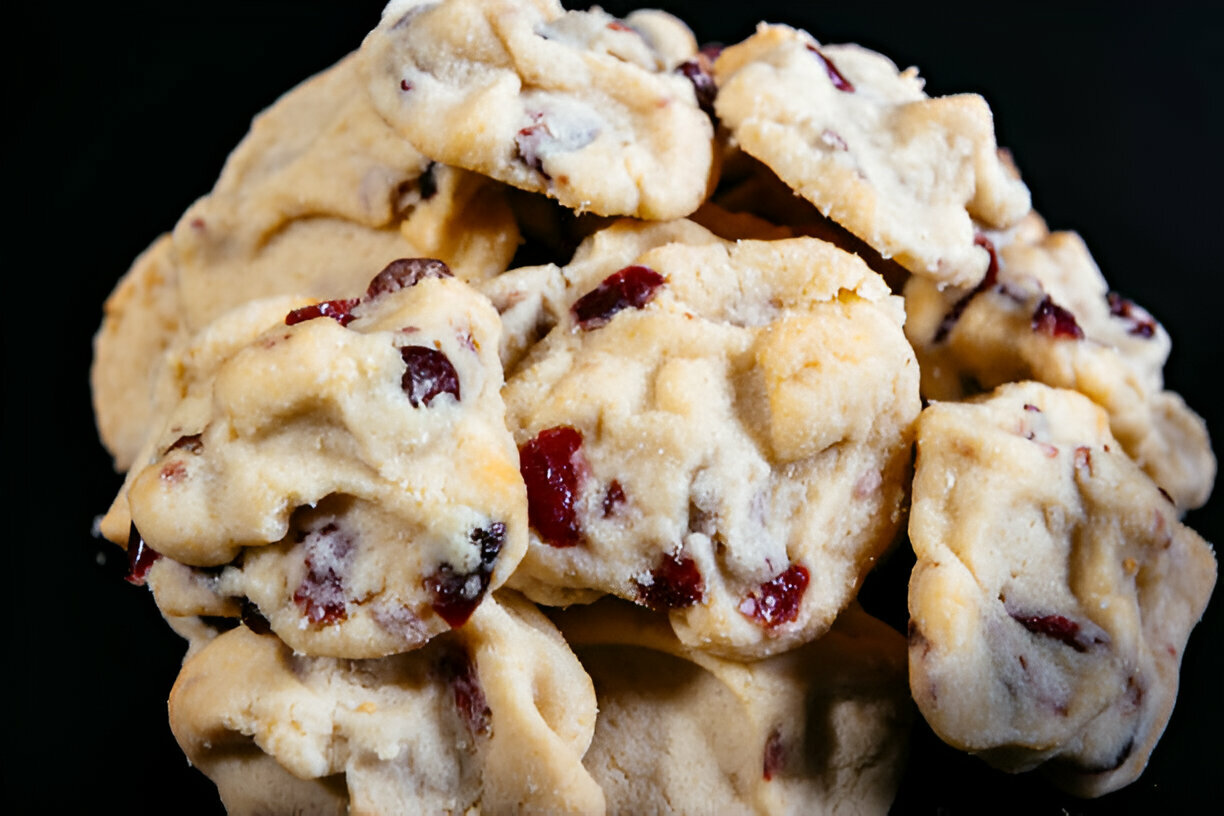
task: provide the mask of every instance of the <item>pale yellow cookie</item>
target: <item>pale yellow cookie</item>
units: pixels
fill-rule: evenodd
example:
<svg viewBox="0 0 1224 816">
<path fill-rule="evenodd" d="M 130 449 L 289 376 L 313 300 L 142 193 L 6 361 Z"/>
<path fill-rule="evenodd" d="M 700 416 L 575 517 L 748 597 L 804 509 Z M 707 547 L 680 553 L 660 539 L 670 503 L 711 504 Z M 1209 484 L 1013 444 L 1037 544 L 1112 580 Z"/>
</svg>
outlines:
<svg viewBox="0 0 1224 816">
<path fill-rule="evenodd" d="M 1216 565 L 1211 546 L 1177 520 L 1177 509 L 1127 456 L 1110 433 L 1107 414 L 1081 394 L 1029 382 L 1004 386 L 971 403 L 933 403 L 920 417 L 909 535 L 918 559 L 910 582 L 910 682 L 916 702 L 933 729 L 946 741 L 1007 770 L 1020 771 L 1045 763 L 1059 784 L 1080 796 L 1097 796 L 1131 783 L 1141 772 L 1170 715 L 1177 692 L 1179 663 L 1191 629 L 1201 616 L 1215 582 Z"/>
<path fill-rule="evenodd" d="M 985 251 L 974 245 L 975 220 L 997 229 L 1011 225 L 1030 209 L 1029 191 L 997 153 L 991 112 L 982 97 L 967 94 L 931 99 L 922 91 L 923 83 L 912 68 L 901 73 L 886 57 L 854 45 L 821 45 L 806 33 L 786 26 L 761 24 L 752 38 L 722 51 L 713 68 L 718 90 L 714 109 L 741 149 L 764 162 L 791 187 L 886 258 L 893 258 L 908 270 L 943 284 L 974 284 L 984 275 L 989 260 Z"/>
</svg>

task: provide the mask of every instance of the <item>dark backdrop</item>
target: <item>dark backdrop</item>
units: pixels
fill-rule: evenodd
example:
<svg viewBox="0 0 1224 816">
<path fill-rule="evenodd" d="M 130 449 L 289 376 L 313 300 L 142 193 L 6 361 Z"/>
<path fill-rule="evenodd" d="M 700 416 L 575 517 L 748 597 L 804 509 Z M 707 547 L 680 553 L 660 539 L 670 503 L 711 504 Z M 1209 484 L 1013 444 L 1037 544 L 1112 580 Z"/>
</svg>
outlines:
<svg viewBox="0 0 1224 816">
<path fill-rule="evenodd" d="M 5 167 L 10 214 L 5 216 L 4 449 L 11 471 L 7 503 L 14 518 L 5 664 L 10 683 L 4 784 L 19 812 L 64 812 L 115 805 L 130 813 L 214 813 L 221 810 L 210 783 L 188 767 L 168 731 L 164 704 L 183 647 L 160 620 L 147 593 L 122 583 L 119 550 L 90 538 L 90 526 L 120 483 L 94 436 L 87 381 L 90 347 L 103 299 L 134 256 L 211 185 L 228 150 L 242 137 L 252 115 L 295 83 L 352 50 L 378 18 L 379 2 L 251 2 L 216 0 L 206 4 L 156 2 L 23 4 L 7 11 Z M 1209 4 L 1013 3 L 995 5 L 825 2 L 756 2 L 668 2 L 705 40 L 738 41 L 761 19 L 799 24 L 826 42 L 857 41 L 921 68 L 932 94 L 979 91 L 993 104 L 1000 142 L 1012 148 L 1038 208 L 1053 227 L 1080 230 L 1115 289 L 1145 305 L 1168 326 L 1175 343 L 1166 378 L 1224 439 L 1224 412 L 1218 397 L 1223 289 L 1217 267 L 1224 165 L 1220 158 L 1224 28 Z M 1222 793 L 1217 746 L 1224 723 L 1220 692 L 1224 620 L 1219 593 L 1187 649 L 1179 705 L 1144 777 L 1125 791 L 1090 803 L 1066 798 L 1034 776 L 1010 777 L 944 748 L 920 726 L 897 812 L 976 812 L 1087 813 L 1199 809 Z M 1188 519 L 1208 540 L 1224 540 L 1221 498 Z M 886 574 L 873 587 L 886 615 L 902 614 L 897 577 Z M 604 7 L 622 14 L 631 4 L 611 1 Z"/>
</svg>

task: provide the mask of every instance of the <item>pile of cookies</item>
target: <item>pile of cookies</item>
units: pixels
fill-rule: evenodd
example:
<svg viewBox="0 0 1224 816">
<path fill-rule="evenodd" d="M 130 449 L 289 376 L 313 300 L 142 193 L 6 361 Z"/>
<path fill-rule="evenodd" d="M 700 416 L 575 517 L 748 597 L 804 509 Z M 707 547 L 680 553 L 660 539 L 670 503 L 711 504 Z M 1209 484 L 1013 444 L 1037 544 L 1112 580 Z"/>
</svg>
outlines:
<svg viewBox="0 0 1224 816">
<path fill-rule="evenodd" d="M 127 479 L 100 528 L 128 552 L 131 582 L 148 584 L 165 619 L 189 644 L 170 702 L 171 728 L 190 761 L 213 780 L 230 812 L 655 812 L 887 812 L 900 778 L 914 706 L 943 740 L 1008 771 L 1042 767 L 1068 792 L 1095 797 L 1139 776 L 1174 706 L 1181 652 L 1216 582 L 1213 548 L 1178 519 L 1209 497 L 1216 467 L 1203 421 L 1162 384 L 1169 335 L 1142 307 L 1111 292 L 1080 238 L 1045 228 L 978 95 L 928 98 L 919 75 L 856 45 L 826 45 L 787 25 L 763 24 L 742 44 L 701 48 L 683 22 L 664 12 L 565 11 L 556 0 L 393 0 L 358 51 L 278 99 L 230 156 L 215 187 L 138 259 L 107 302 L 91 375 L 99 434 Z M 907 637 L 867 614 L 855 601 L 865 577 L 895 546 L 914 549 Z"/>
</svg>

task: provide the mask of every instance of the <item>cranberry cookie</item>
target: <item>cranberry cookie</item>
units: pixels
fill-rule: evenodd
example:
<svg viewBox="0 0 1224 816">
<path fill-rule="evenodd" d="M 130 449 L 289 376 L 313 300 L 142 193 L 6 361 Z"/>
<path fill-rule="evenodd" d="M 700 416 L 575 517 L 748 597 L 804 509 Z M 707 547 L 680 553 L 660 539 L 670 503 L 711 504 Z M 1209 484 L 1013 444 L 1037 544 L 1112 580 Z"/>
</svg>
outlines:
<svg viewBox="0 0 1224 816">
<path fill-rule="evenodd" d="M 873 560 L 887 548 L 900 523 L 908 476 L 912 421 L 918 414 L 917 367 L 902 332 L 898 298 L 857 258 L 817 239 L 725 242 L 689 224 L 683 230 L 702 236 L 702 243 L 667 243 L 636 256 L 616 250 L 603 257 L 584 251 L 564 272 L 569 305 L 557 324 L 509 377 L 504 394 L 528 492 L 531 546 L 512 583 L 539 603 L 560 604 L 612 594 L 669 612 L 677 634 L 686 645 L 734 656 L 759 657 L 792 648 L 821 635 L 852 597 Z M 616 236 L 592 237 L 591 244 L 635 246 L 634 227 L 623 225 Z"/>
<path fill-rule="evenodd" d="M 198 579 L 219 600 L 193 614 L 233 614 L 233 598 L 252 601 L 282 639 L 302 653 L 367 658 L 415 648 L 439 631 L 462 625 L 488 590 L 503 584 L 526 548 L 526 499 L 500 395 L 502 375 L 497 355 L 499 326 L 492 306 L 437 261 L 416 259 L 394 263 L 373 280 L 364 298 L 303 305 L 246 344 L 212 346 L 211 373 L 192 382 L 141 467 L 134 468 L 103 530 L 118 539 L 127 507 L 132 524 L 128 550 L 146 547 L 177 562 L 207 569 Z M 157 593 L 174 616 L 190 614 L 198 593 Z"/>
<path fill-rule="evenodd" d="M 437 161 L 472 170 L 526 190 L 545 193 L 574 210 L 657 219 L 680 217 L 695 211 L 707 192 L 714 169 L 714 126 L 699 106 L 694 85 L 677 66 L 697 50 L 685 24 L 658 11 L 620 21 L 597 8 L 585 12 L 564 10 L 556 0 L 445 0 L 439 3 L 397 0 L 386 7 L 381 25 L 367 37 L 362 49 L 375 106 L 418 150 Z"/>
<path fill-rule="evenodd" d="M 1110 433 L 1106 413 L 1080 394 L 1029 382 L 1002 386 L 990 395 L 969 403 L 934 403 L 923 412 L 918 424 L 918 450 L 909 531 L 918 560 L 910 582 L 910 680 L 914 698 L 933 729 L 946 741 L 1011 771 L 1044 764 L 1061 786 L 1083 796 L 1097 796 L 1128 784 L 1140 774 L 1170 715 L 1176 695 L 1181 654 L 1193 625 L 1201 616 L 1215 582 L 1216 565 L 1211 546 L 1178 521 L 1175 506 L 1126 455 Z"/>
<path fill-rule="evenodd" d="M 722 51 L 714 65 L 716 113 L 741 149 L 765 163 L 796 191 L 883 256 L 941 284 L 973 285 L 987 272 L 988 254 L 974 243 L 975 221 L 999 229 L 1013 224 L 1031 208 L 1028 190 L 996 148 L 991 112 L 982 97 L 968 94 L 929 99 L 914 68 L 900 73 L 888 58 L 854 45 L 822 45 L 805 32 L 781 25 L 760 25 L 754 37 Z"/>
<path fill-rule="evenodd" d="M 1168 334 L 1143 308 L 1111 291 L 1080 237 L 1070 232 L 1047 233 L 1039 220 L 1031 220 L 1010 234 L 978 237 L 978 243 L 993 255 L 988 274 L 975 288 L 941 288 L 916 275 L 905 284 L 907 331 L 921 362 L 923 395 L 930 399 L 954 399 L 1010 381 L 1034 379 L 1052 386 L 1080 391 L 1108 411 L 1111 432 L 1125 450 L 1183 510 L 1201 506 L 1210 494 L 1217 468 L 1205 424 L 1177 394 L 1163 390 L 1162 369 L 1170 348 Z"/>
<path fill-rule="evenodd" d="M 371 660 L 344 660 L 295 654 L 273 636 L 255 634 L 244 625 L 221 635 L 186 662 L 169 698 L 173 733 L 192 764 L 213 779 L 231 813 L 447 813 L 488 812 L 603 813 L 604 795 L 580 762 L 595 729 L 596 701 L 590 680 L 555 628 L 535 608 L 510 594 L 483 603 L 466 626 L 412 653 Z"/>
</svg>

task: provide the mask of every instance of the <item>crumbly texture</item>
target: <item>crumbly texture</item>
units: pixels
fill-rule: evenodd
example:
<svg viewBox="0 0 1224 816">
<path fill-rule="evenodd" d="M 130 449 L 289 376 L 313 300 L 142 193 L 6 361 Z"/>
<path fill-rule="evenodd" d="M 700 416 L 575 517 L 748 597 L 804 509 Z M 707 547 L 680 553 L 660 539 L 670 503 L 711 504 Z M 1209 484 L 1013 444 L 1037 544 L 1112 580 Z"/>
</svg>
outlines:
<svg viewBox="0 0 1224 816">
<path fill-rule="evenodd" d="M 821 45 L 808 34 L 782 25 L 761 24 L 753 37 L 722 52 L 715 63 L 717 115 L 741 149 L 764 162 L 797 192 L 886 258 L 895 258 L 904 268 L 943 284 L 975 284 L 987 270 L 988 256 L 974 244 L 975 221 L 997 228 L 1010 226 L 1031 208 L 1028 190 L 998 153 L 990 109 L 981 97 L 969 94 L 929 99 L 915 70 L 900 72 L 888 58 L 854 45 Z"/>
<path fill-rule="evenodd" d="M 566 603 L 608 593 L 668 611 L 681 641 L 727 655 L 758 657 L 791 648 L 821 635 L 850 600 L 872 561 L 886 549 L 899 525 L 908 474 L 911 425 L 919 410 L 916 365 L 902 332 L 899 304 L 879 278 L 857 258 L 815 239 L 723 242 L 691 225 L 676 228 L 701 236 L 701 244 L 670 242 L 637 255 L 605 249 L 621 241 L 634 251 L 663 230 L 625 225 L 618 236 L 597 236 L 606 251 L 583 253 L 563 271 L 570 306 L 506 383 L 506 403 L 525 475 L 562 433 L 574 449 L 563 457 L 575 480 L 568 494 L 527 478 L 529 512 L 553 512 L 553 505 L 567 503 L 573 534 L 562 540 L 536 523 L 529 552 L 512 581 L 542 604 Z M 650 301 L 584 321 L 588 305 L 633 270 L 658 279 Z"/>
<path fill-rule="evenodd" d="M 1177 520 L 1176 508 L 1120 448 L 1101 409 L 1077 393 L 1030 382 L 1003 386 L 985 398 L 968 403 L 934 403 L 919 419 L 917 461 L 909 533 L 918 559 L 910 584 L 910 681 L 915 699 L 930 725 L 944 740 L 1011 771 L 1043 764 L 1063 787 L 1085 796 L 1097 796 L 1128 784 L 1138 776 L 1168 720 L 1176 694 L 1179 662 L 1191 627 L 1201 616 L 1215 582 L 1216 565 L 1211 546 Z"/>
<path fill-rule="evenodd" d="M 362 51 L 369 77 L 369 93 L 379 111 L 419 150 L 437 161 L 475 171 L 523 189 L 542 192 L 579 211 L 662 219 L 684 216 L 698 208 L 714 174 L 713 124 L 699 107 L 692 82 L 674 69 L 697 49 L 685 24 L 660 12 L 621 22 L 601 10 L 565 11 L 557 0 L 445 0 L 439 4 L 407 0 L 389 4 L 379 27 L 366 38 Z"/>
<path fill-rule="evenodd" d="M 600 713 L 584 764 L 606 793 L 609 814 L 685 813 L 766 814 L 799 813 L 887 813 L 899 782 L 912 710 L 905 678 L 904 640 L 899 634 L 852 605 L 822 639 L 781 655 L 746 664 L 723 659 L 681 645 L 660 618 L 618 601 L 605 600 L 589 607 L 573 607 L 552 616 L 594 680 Z"/>
<path fill-rule="evenodd" d="M 511 436 L 505 426 L 496 313 L 473 289 L 453 278 L 426 277 L 400 290 L 375 295 L 353 306 L 350 324 L 322 316 L 264 329 L 244 344 L 204 347 L 210 372 L 193 383 L 146 455 L 149 464 L 132 470 L 123 497 L 103 528 L 116 538 L 123 529 L 123 503 L 133 526 L 163 557 L 205 568 L 218 598 L 248 598 L 285 642 L 302 652 L 341 657 L 372 657 L 416 647 L 436 633 L 461 624 L 486 591 L 506 581 L 526 547 L 525 496 Z M 189 613 L 178 600 L 173 615 Z"/>
<path fill-rule="evenodd" d="M 404 813 L 601 813 L 604 795 L 580 762 L 595 729 L 596 703 L 591 681 L 556 629 L 532 606 L 510 594 L 483 603 L 466 627 L 408 654 L 358 661 L 296 655 L 273 635 L 257 635 L 243 625 L 217 637 L 186 662 L 170 696 L 171 730 L 191 762 L 214 780 L 228 809 L 234 813 L 283 812 L 377 814 Z"/>
<path fill-rule="evenodd" d="M 1083 393 L 1108 411 L 1111 431 L 1125 450 L 1183 511 L 1206 503 L 1217 469 L 1204 421 L 1186 405 L 1178 394 L 1163 389 L 1162 369 L 1170 348 L 1169 336 L 1157 320 L 1138 305 L 1111 291 L 1080 237 L 1072 232 L 1048 233 L 1040 222 L 1029 222 L 1010 234 L 994 234 L 989 240 L 995 255 L 993 275 L 974 288 L 941 288 L 915 275 L 905 285 L 907 332 L 921 363 L 923 396 L 929 399 L 953 400 L 1007 382 L 1030 379 Z"/>
</svg>

